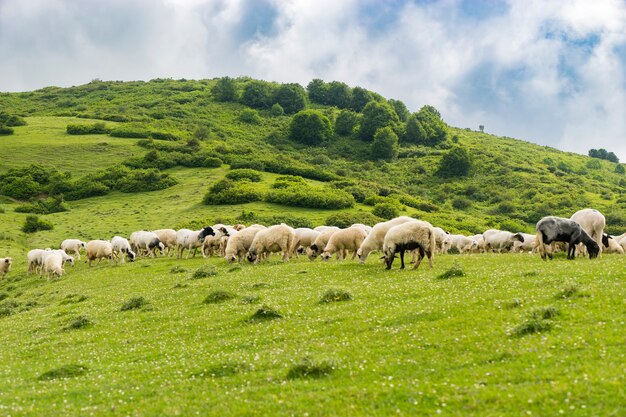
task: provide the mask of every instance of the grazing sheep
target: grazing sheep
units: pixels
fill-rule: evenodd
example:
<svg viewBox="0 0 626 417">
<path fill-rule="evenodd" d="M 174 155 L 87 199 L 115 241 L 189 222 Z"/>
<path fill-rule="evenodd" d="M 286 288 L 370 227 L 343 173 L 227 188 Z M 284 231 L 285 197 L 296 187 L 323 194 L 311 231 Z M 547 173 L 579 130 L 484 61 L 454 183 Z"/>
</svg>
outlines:
<svg viewBox="0 0 626 417">
<path fill-rule="evenodd" d="M 136 255 L 150 255 L 151 257 L 155 257 L 156 249 L 163 253 L 165 246 L 155 232 L 142 231 L 133 232 L 130 236 L 129 241 L 132 249 Z"/>
<path fill-rule="evenodd" d="M 536 235 L 525 233 L 520 233 L 524 239 L 523 242 L 515 241 L 513 245 L 512 252 L 519 253 L 526 251 L 527 252 L 533 252 L 535 245 Z"/>
<path fill-rule="evenodd" d="M 477 248 L 473 249 L 472 252 L 477 253 L 483 253 L 486 251 L 485 248 L 485 243 L 484 238 L 482 234 L 475 234 L 477 235 L 468 236 L 471 238 L 475 240 L 478 244 Z"/>
<path fill-rule="evenodd" d="M 355 227 L 360 228 L 366 232 L 368 234 L 372 231 L 372 227 L 361 223 L 355 223 L 350 226 L 350 228 Z"/>
<path fill-rule="evenodd" d="M 360 247 L 367 236 L 367 232 L 362 228 L 358 226 L 352 226 L 350 227 L 333 233 L 324 249 L 322 256 L 322 260 L 327 260 L 335 253 L 337 253 L 337 260 L 344 260 L 349 251 L 353 251 L 352 260 L 356 257 L 357 251 Z"/>
<path fill-rule="evenodd" d="M 60 252 L 54 251 L 50 251 L 50 253 L 45 257 L 43 270 L 43 274 L 49 279 L 54 275 L 58 277 L 62 276 L 64 272 L 63 265 L 63 256 Z"/>
<path fill-rule="evenodd" d="M 600 251 L 598 244 L 590 237 L 578 223 L 572 220 L 553 216 L 548 216 L 543 218 L 537 223 L 536 228 L 537 232 L 536 237 L 536 245 L 540 254 L 542 259 L 546 260 L 546 253 L 551 260 L 552 258 L 552 251 L 546 252 L 547 246 L 554 242 L 563 242 L 567 243 L 567 259 L 574 259 L 576 247 L 577 243 L 583 243 L 587 249 L 590 259 L 597 257 Z"/>
<path fill-rule="evenodd" d="M 406 216 L 401 216 L 385 222 L 381 222 L 376 224 L 363 242 L 360 248 L 358 249 L 357 254 L 360 264 L 364 264 L 369 254 L 374 251 L 378 251 L 382 250 L 385 235 L 391 227 L 400 224 L 415 220 L 413 218 Z"/>
<path fill-rule="evenodd" d="M 113 259 L 113 248 L 111 242 L 104 240 L 92 240 L 87 243 L 86 248 L 86 254 L 88 262 L 88 266 L 91 267 L 92 262 L 98 258 L 98 265 L 104 257 L 109 260 L 109 264 Z"/>
<path fill-rule="evenodd" d="M 615 238 L 605 233 L 604 232 L 602 240 L 603 252 L 608 253 L 612 253 L 623 254 L 625 253 L 624 249 L 618 242 Z"/>
<path fill-rule="evenodd" d="M 225 259 L 230 263 L 236 260 L 242 263 L 256 235 L 259 231 L 267 229 L 265 226 L 258 225 L 254 225 L 237 232 L 227 241 L 224 254 Z"/>
<path fill-rule="evenodd" d="M 120 260 L 123 264 L 125 261 L 125 257 L 128 256 L 130 262 L 134 262 L 136 255 L 132 250 L 130 244 L 128 240 L 120 236 L 114 236 L 111 240 L 113 255 L 116 261 Z"/>
<path fill-rule="evenodd" d="M 410 222 L 397 225 L 389 229 L 384 239 L 383 248 L 383 252 L 386 265 L 386 269 L 390 269 L 397 253 L 400 252 L 401 266 L 401 270 L 405 268 L 404 259 L 404 252 L 418 249 L 418 256 L 414 266 L 414 270 L 418 268 L 424 256 L 428 257 L 430 269 L 433 267 L 433 260 L 436 248 L 436 240 L 432 225 L 427 222 L 414 220 Z"/>
<path fill-rule="evenodd" d="M 27 254 L 27 273 L 29 274 L 34 273 L 38 273 L 43 266 L 43 256 L 46 251 L 45 249 L 32 249 Z"/>
<path fill-rule="evenodd" d="M 511 232 L 493 229 L 489 229 L 483 233 L 483 236 L 485 244 L 485 250 L 495 252 L 501 253 L 503 251 L 510 251 L 513 246 L 515 241 L 523 242 L 524 238 L 522 237 L 521 233 L 511 233 Z"/>
<path fill-rule="evenodd" d="M 292 256 L 294 255 L 299 258 L 299 253 L 303 253 L 313 244 L 315 240 L 321 233 L 321 232 L 308 228 L 294 228 L 295 234 L 295 238 L 292 250 Z"/>
<path fill-rule="evenodd" d="M 322 225 L 314 228 L 313 230 L 320 232 L 320 233 L 325 231 L 328 230 L 334 230 L 339 229 L 339 228 L 335 226 L 330 226 Z"/>
<path fill-rule="evenodd" d="M 188 229 L 181 229 L 177 231 L 177 258 L 181 259 L 185 249 L 189 250 L 188 251 L 186 259 L 188 259 L 192 249 L 194 258 L 198 247 L 201 247 L 205 237 L 211 235 L 215 235 L 214 231 L 209 225 L 197 231 L 193 231 Z"/>
<path fill-rule="evenodd" d="M 80 259 L 80 250 L 85 248 L 86 243 L 78 239 L 66 239 L 60 244 L 60 249 L 64 250 L 68 254 L 73 253 L 79 261 Z"/>
<path fill-rule="evenodd" d="M 151 232 L 156 234 L 166 250 L 165 254 L 168 256 L 172 256 L 175 252 L 176 246 L 176 230 L 172 229 L 158 229 Z"/>
<path fill-rule="evenodd" d="M 320 255 L 321 255 L 331 236 L 336 232 L 343 229 L 333 226 L 324 226 L 325 228 L 321 230 L 320 234 L 314 241 L 307 251 L 307 255 L 310 260 L 313 261 Z"/>
<path fill-rule="evenodd" d="M 438 253 L 445 253 L 448 251 L 449 247 L 445 248 L 444 242 L 449 234 L 449 232 L 447 232 L 443 229 L 439 227 L 433 227 L 434 233 L 435 231 L 436 245 L 436 249 Z"/>
<path fill-rule="evenodd" d="M 569 219 L 579 224 L 586 233 L 595 241 L 602 252 L 602 239 L 606 223 L 605 216 L 597 210 L 588 208 L 577 211 Z"/>
<path fill-rule="evenodd" d="M 233 234 L 237 232 L 233 227 L 221 224 L 217 224 L 212 226 L 214 234 L 205 236 L 201 246 L 201 252 L 204 258 L 208 256 L 212 256 L 216 251 L 221 252 L 222 246 L 225 246 L 225 238 L 230 237 L 231 233 Z"/>
<path fill-rule="evenodd" d="M 4 258 L 0 258 L 0 278 L 4 278 L 11 269 L 12 262 L 12 258 L 11 257 L 8 257 Z"/>
<path fill-rule="evenodd" d="M 282 252 L 284 261 L 289 261 L 291 249 L 295 238 L 295 232 L 293 228 L 283 223 L 279 225 L 275 225 L 260 231 L 256 234 L 249 248 L 247 259 L 251 262 L 257 263 L 265 256 L 269 257 L 269 253 Z"/>
<path fill-rule="evenodd" d="M 442 253 L 447 253 L 449 249 L 454 248 L 461 254 L 467 254 L 474 250 L 478 248 L 478 242 L 473 238 L 462 235 L 452 234 L 448 234 L 444 239 L 442 243 Z"/>
</svg>

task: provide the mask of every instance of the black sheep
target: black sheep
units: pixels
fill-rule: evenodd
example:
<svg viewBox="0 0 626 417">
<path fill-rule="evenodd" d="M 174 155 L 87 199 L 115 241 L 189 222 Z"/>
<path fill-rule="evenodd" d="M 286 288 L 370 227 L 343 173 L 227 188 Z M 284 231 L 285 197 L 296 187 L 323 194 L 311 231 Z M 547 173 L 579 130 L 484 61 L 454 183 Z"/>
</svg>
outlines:
<svg viewBox="0 0 626 417">
<path fill-rule="evenodd" d="M 598 256 L 600 249 L 598 245 L 582 228 L 579 224 L 572 220 L 553 216 L 548 216 L 541 219 L 536 225 L 537 235 L 537 240 L 536 245 L 538 246 L 542 259 L 546 260 L 546 246 L 554 242 L 563 242 L 567 243 L 567 259 L 574 259 L 576 247 L 577 243 L 582 243 L 586 246 L 590 259 Z M 547 254 L 552 260 L 552 252 Z"/>
</svg>

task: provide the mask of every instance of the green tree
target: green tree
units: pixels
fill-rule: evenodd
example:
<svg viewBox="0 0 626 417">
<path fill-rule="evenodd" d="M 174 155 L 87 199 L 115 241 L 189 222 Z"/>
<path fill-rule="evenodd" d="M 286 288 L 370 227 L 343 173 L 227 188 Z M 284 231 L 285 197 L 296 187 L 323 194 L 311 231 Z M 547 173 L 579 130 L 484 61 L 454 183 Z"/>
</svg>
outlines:
<svg viewBox="0 0 626 417">
<path fill-rule="evenodd" d="M 272 105 L 270 112 L 271 116 L 276 117 L 283 116 L 284 114 L 284 110 L 282 106 L 280 104 L 276 103 Z"/>
<path fill-rule="evenodd" d="M 376 131 L 373 142 L 372 141 L 371 153 L 372 159 L 376 159 L 391 160 L 397 156 L 398 152 L 398 137 L 391 127 L 384 127 Z"/>
<path fill-rule="evenodd" d="M 237 88 L 236 81 L 229 77 L 223 77 L 217 80 L 216 85 L 212 88 L 211 92 L 217 101 L 224 102 L 230 102 L 237 101 L 238 96 L 237 92 Z"/>
<path fill-rule="evenodd" d="M 403 122 L 407 121 L 408 118 L 410 114 L 406 106 L 402 101 L 393 99 L 389 99 L 388 102 L 394 109 L 399 118 L 399 120 Z"/>
<path fill-rule="evenodd" d="M 304 109 L 306 106 L 306 93 L 303 87 L 295 83 L 288 84 L 283 84 L 274 92 L 274 102 L 279 104 L 287 114 L 292 114 Z"/>
<path fill-rule="evenodd" d="M 332 129 L 330 121 L 324 114 L 316 110 L 303 110 L 294 115 L 290 124 L 289 131 L 289 138 L 293 140 L 304 144 L 316 146 L 328 141 L 332 135 Z"/>
<path fill-rule="evenodd" d="M 358 86 L 352 89 L 351 100 L 350 108 L 357 112 L 361 112 L 368 102 L 373 100 L 373 95 L 367 90 Z"/>
<path fill-rule="evenodd" d="M 396 113 L 392 107 L 387 103 L 383 102 L 371 101 L 364 107 L 359 132 L 359 137 L 363 140 L 368 141 L 372 141 L 377 130 L 388 126 L 395 127 L 399 121 Z"/>
<path fill-rule="evenodd" d="M 321 79 L 313 79 L 307 86 L 307 90 L 310 101 L 315 103 L 322 104 L 327 104 L 327 100 L 328 90 L 327 84 Z"/>
<path fill-rule="evenodd" d="M 345 109 L 339 113 L 336 119 L 335 124 L 335 132 L 340 135 L 347 136 L 353 133 L 355 128 L 359 121 L 359 115 L 352 111 Z"/>
<path fill-rule="evenodd" d="M 274 88 L 272 84 L 266 81 L 252 80 L 245 84 L 241 98 L 241 102 L 247 106 L 259 109 L 270 108 L 273 103 L 273 96 Z"/>
<path fill-rule="evenodd" d="M 350 107 L 351 99 L 351 91 L 348 85 L 342 82 L 337 81 L 333 81 L 327 84 L 327 102 L 323 103 L 331 106 L 335 106 L 342 109 Z"/>
<path fill-rule="evenodd" d="M 472 166 L 472 162 L 469 153 L 463 148 L 459 146 L 455 146 L 442 157 L 437 173 L 438 176 L 446 178 L 467 176 L 469 173 Z"/>
<path fill-rule="evenodd" d="M 626 171 L 626 170 L 623 165 L 618 163 L 615 168 L 614 172 L 623 175 Z"/>
<path fill-rule="evenodd" d="M 441 118 L 440 113 L 432 106 L 422 106 L 419 112 L 415 113 L 408 118 L 405 127 L 405 133 L 403 140 L 409 143 L 420 144 L 428 146 L 434 146 L 447 139 L 447 127 Z"/>
</svg>

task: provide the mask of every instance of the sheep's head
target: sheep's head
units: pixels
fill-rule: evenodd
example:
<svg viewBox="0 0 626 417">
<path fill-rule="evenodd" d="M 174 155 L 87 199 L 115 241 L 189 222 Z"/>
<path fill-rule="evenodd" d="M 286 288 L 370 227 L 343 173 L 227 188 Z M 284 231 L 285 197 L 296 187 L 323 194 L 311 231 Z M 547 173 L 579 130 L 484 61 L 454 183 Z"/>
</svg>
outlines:
<svg viewBox="0 0 626 417">
<path fill-rule="evenodd" d="M 603 233 L 602 238 L 602 242 L 603 246 L 608 248 L 609 246 L 609 239 L 613 239 L 612 236 L 609 235 L 605 233 Z"/>
<path fill-rule="evenodd" d="M 314 244 L 309 248 L 308 253 L 308 258 L 312 261 L 314 261 L 319 255 L 319 249 L 317 245 Z"/>
<path fill-rule="evenodd" d="M 202 229 L 198 235 L 198 240 L 202 241 L 207 236 L 215 236 L 215 232 L 212 227 L 208 226 Z"/>
<path fill-rule="evenodd" d="M 358 260 L 359 264 L 364 264 L 367 258 L 367 255 L 364 255 L 362 250 L 360 247 L 357 251 Z"/>
<path fill-rule="evenodd" d="M 256 251 L 251 249 L 248 253 L 247 258 L 249 262 L 254 263 L 258 258 Z"/>
<path fill-rule="evenodd" d="M 236 257 L 235 255 L 227 256 L 229 255 L 225 256 L 225 258 L 229 264 L 230 264 L 236 261 Z"/>
<path fill-rule="evenodd" d="M 522 234 L 520 233 L 515 233 L 512 238 L 514 239 L 512 240 L 516 240 L 523 243 L 524 242 L 524 238 Z"/>
<path fill-rule="evenodd" d="M 330 252 L 326 251 L 324 251 L 321 256 L 321 257 L 323 261 L 327 261 L 331 258 L 332 254 Z"/>
<path fill-rule="evenodd" d="M 86 243 L 81 241 L 80 243 L 80 247 L 84 249 L 86 245 Z"/>
<path fill-rule="evenodd" d="M 8 257 L 4 259 L 4 263 L 6 267 L 6 270 L 9 271 L 11 267 L 12 263 L 12 258 Z"/>
<path fill-rule="evenodd" d="M 125 251 L 128 256 L 130 262 L 132 262 L 134 261 L 136 256 L 134 252 L 128 249 L 125 250 Z"/>
<path fill-rule="evenodd" d="M 599 255 L 600 249 L 598 245 L 595 241 L 589 241 L 586 245 L 587 250 L 589 254 L 589 258 L 591 259 L 595 258 Z"/>
</svg>

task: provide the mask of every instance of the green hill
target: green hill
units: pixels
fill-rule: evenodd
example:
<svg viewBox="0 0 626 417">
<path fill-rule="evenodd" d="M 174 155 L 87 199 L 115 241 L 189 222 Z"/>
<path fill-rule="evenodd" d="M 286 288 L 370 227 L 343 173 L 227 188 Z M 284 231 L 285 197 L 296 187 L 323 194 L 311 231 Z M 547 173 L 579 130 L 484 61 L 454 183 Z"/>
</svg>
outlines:
<svg viewBox="0 0 626 417">
<path fill-rule="evenodd" d="M 431 107 L 410 114 L 401 103 L 359 88 L 314 80 L 307 90 L 242 78 L 207 80 L 153 80 L 149 82 L 92 82 L 82 86 L 0 94 L 0 115 L 19 116 L 0 138 L 0 256 L 13 256 L 14 268 L 0 283 L 0 415 L 335 415 L 366 416 L 377 415 L 623 415 L 624 359 L 623 351 L 624 295 L 623 257 L 614 255 L 568 261 L 558 255 L 551 263 L 528 254 L 437 255 L 434 269 L 385 271 L 375 255 L 364 266 L 351 262 L 311 262 L 301 257 L 284 264 L 275 258 L 262 265 L 229 265 L 221 258 L 178 260 L 162 256 L 116 267 L 102 263 L 89 269 L 83 261 L 67 267 L 63 278 L 50 281 L 26 273 L 26 252 L 32 248 L 57 247 L 63 238 L 104 239 L 142 229 L 196 227 L 217 222 L 270 223 L 285 221 L 293 225 L 373 223 L 387 216 L 408 213 L 454 232 L 477 233 L 491 227 L 530 232 L 539 218 L 550 213 L 566 216 L 589 205 L 604 211 L 612 234 L 626 230 L 625 178 L 620 164 L 445 125 Z M 374 140 L 365 128 L 379 117 L 384 119 L 385 139 L 398 135 L 399 145 L 386 160 L 371 152 Z M 29 234 L 20 230 L 27 217 L 34 214 L 54 227 Z M 442 162 L 453 153 L 470 155 L 469 172 Z M 303 133 L 322 132 L 321 136 L 289 134 L 302 108 Z M 464 274 L 450 277 L 444 272 L 460 270 Z"/>
</svg>

